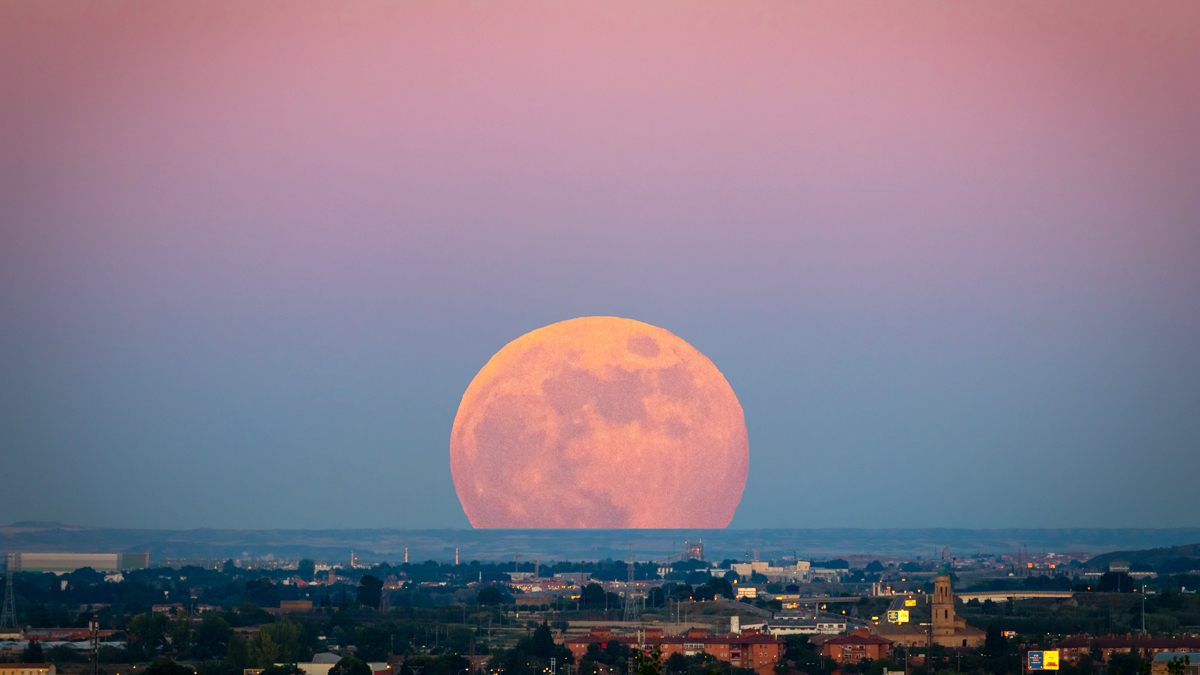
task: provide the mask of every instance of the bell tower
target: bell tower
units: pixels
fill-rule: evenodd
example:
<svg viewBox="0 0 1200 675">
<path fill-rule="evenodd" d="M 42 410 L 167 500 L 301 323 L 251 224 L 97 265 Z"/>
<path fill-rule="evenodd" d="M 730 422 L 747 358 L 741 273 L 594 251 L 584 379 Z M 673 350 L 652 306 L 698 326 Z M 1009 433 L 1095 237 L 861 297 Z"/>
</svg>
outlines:
<svg viewBox="0 0 1200 675">
<path fill-rule="evenodd" d="M 934 592 L 931 600 L 932 614 L 932 634 L 936 641 L 936 637 L 953 637 L 955 634 L 956 618 L 954 606 L 954 598 L 951 588 L 951 577 L 947 574 L 936 576 Z"/>
</svg>

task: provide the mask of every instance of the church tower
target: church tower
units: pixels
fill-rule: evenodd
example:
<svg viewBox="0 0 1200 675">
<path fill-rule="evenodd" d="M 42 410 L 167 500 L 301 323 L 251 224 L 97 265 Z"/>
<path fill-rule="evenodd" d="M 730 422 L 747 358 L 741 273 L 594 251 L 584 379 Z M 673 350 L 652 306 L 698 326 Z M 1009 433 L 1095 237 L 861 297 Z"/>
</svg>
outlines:
<svg viewBox="0 0 1200 675">
<path fill-rule="evenodd" d="M 932 599 L 932 633 L 936 643 L 938 637 L 955 637 L 956 619 L 954 604 L 954 597 L 951 590 L 951 577 L 946 574 L 937 576 L 935 580 L 935 587 Z"/>
</svg>

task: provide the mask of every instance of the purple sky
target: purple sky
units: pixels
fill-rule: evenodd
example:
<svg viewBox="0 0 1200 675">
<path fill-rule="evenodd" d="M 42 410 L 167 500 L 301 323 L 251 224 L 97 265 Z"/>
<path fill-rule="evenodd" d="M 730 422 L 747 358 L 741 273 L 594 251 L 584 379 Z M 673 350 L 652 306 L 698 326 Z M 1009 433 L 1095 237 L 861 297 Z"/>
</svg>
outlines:
<svg viewBox="0 0 1200 675">
<path fill-rule="evenodd" d="M 1200 501 L 1200 161 L 1200 3 L 712 1 L 605 2 L 7 2 L 0 6 L 0 443 L 10 477 L 0 495 L 2 518 L 145 527 L 468 527 L 449 474 L 449 431 L 463 390 L 489 357 L 517 335 L 578 315 L 618 315 L 661 326 L 690 342 L 721 368 L 743 404 L 750 438 L 750 478 L 732 527 L 917 526 L 1197 526 Z"/>
</svg>

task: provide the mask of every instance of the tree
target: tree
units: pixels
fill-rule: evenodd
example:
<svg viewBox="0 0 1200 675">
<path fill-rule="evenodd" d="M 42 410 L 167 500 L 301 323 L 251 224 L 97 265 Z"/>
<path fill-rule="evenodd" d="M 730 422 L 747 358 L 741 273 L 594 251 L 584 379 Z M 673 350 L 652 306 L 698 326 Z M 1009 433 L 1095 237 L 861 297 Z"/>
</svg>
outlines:
<svg viewBox="0 0 1200 675">
<path fill-rule="evenodd" d="M 145 671 L 145 675 L 193 675 L 193 669 L 182 665 L 174 661 L 166 659 L 159 658 L 152 663 Z"/>
<path fill-rule="evenodd" d="M 474 629 L 464 626 L 454 626 L 449 629 L 445 641 L 446 648 L 450 653 L 457 654 L 468 654 L 471 646 L 475 639 Z"/>
<path fill-rule="evenodd" d="M 286 663 L 282 664 L 272 664 L 264 668 L 261 675 L 305 675 L 305 671 L 299 667 L 294 663 Z"/>
<path fill-rule="evenodd" d="M 45 658 L 41 644 L 37 639 L 31 640 L 23 651 L 22 658 L 22 663 L 45 663 Z"/>
<path fill-rule="evenodd" d="M 378 624 L 360 626 L 352 640 L 357 647 L 356 656 L 365 661 L 385 661 L 391 655 L 392 641 L 392 634 L 384 625 Z"/>
<path fill-rule="evenodd" d="M 358 600 L 362 605 L 378 609 L 381 603 L 383 582 L 377 577 L 368 574 L 363 576 L 360 581 L 358 592 Z"/>
<path fill-rule="evenodd" d="M 649 655 L 644 654 L 640 651 L 635 652 L 636 666 L 637 675 L 662 675 L 662 651 L 660 645 L 655 645 L 650 651 Z"/>
<path fill-rule="evenodd" d="M 542 659 L 550 659 L 554 654 L 556 645 L 549 625 L 544 620 L 543 623 L 534 630 L 531 637 L 531 642 L 529 653 L 533 656 Z"/>
<path fill-rule="evenodd" d="M 667 598 L 660 587 L 655 587 L 650 589 L 647 595 L 646 603 L 648 607 L 660 607 L 665 605 Z"/>
<path fill-rule="evenodd" d="M 228 622 L 220 616 L 210 614 L 205 616 L 200 625 L 195 631 L 193 653 L 196 657 L 202 660 L 217 659 L 226 653 L 228 643 L 233 631 Z"/>
<path fill-rule="evenodd" d="M 984 652 L 989 656 L 993 658 L 999 658 L 1004 656 L 1008 650 L 1008 644 L 998 624 L 994 623 L 987 628 L 984 646 Z"/>
<path fill-rule="evenodd" d="M 1145 662 L 1135 653 L 1114 653 L 1110 655 L 1108 666 L 1108 670 L 1115 675 L 1121 674 L 1126 675 L 1138 675 L 1141 666 Z"/>
<path fill-rule="evenodd" d="M 218 660 L 207 660 L 199 663 L 196 667 L 196 671 L 198 675 L 241 675 L 242 671 L 235 671 L 227 662 Z"/>
<path fill-rule="evenodd" d="M 246 598 L 251 601 L 259 607 L 278 607 L 280 602 L 280 596 L 278 588 L 266 577 L 260 579 L 248 581 L 245 588 Z"/>
<path fill-rule="evenodd" d="M 673 600 L 680 600 L 691 599 L 693 596 L 694 590 L 691 585 L 684 583 L 675 585 L 670 592 L 670 598 Z"/>
<path fill-rule="evenodd" d="M 254 659 L 262 668 L 275 663 L 294 663 L 299 660 L 301 647 L 301 632 L 299 626 L 285 619 L 279 623 L 263 625 L 251 640 L 251 648 Z"/>
<path fill-rule="evenodd" d="M 1185 675 L 1188 665 L 1190 665 L 1190 657 L 1184 655 L 1181 660 L 1179 657 L 1174 657 L 1166 664 L 1166 668 L 1169 675 Z"/>
<path fill-rule="evenodd" d="M 249 644 L 245 638 L 236 633 L 232 633 L 229 639 L 225 659 L 227 664 L 239 673 L 248 668 L 253 667 L 253 662 Z"/>
<path fill-rule="evenodd" d="M 175 653 L 181 657 L 186 656 L 189 651 L 191 644 L 192 633 L 191 628 L 191 615 L 187 613 L 181 612 L 176 615 L 170 625 L 169 633 L 171 646 Z"/>
<path fill-rule="evenodd" d="M 602 586 L 596 583 L 589 583 L 581 590 L 580 603 L 583 608 L 601 608 L 605 606 L 606 600 L 605 592 Z"/>
<path fill-rule="evenodd" d="M 352 656 L 345 656 L 335 664 L 329 672 L 329 675 L 374 675 L 368 663 Z"/>
<path fill-rule="evenodd" d="M 709 587 L 710 585 L 715 593 L 724 597 L 731 599 L 735 598 L 735 592 L 729 580 L 722 578 L 717 578 L 715 577 L 708 582 Z"/>
<path fill-rule="evenodd" d="M 477 602 L 481 605 L 497 605 L 502 603 L 504 599 L 502 592 L 494 586 L 489 586 L 480 590 L 477 596 Z"/>
<path fill-rule="evenodd" d="M 311 581 L 315 574 L 315 561 L 306 558 L 300 560 L 297 569 L 297 575 L 302 579 L 306 581 Z"/>
<path fill-rule="evenodd" d="M 160 648 L 164 646 L 166 639 L 166 633 L 171 621 L 164 614 L 138 614 L 131 619 L 127 631 L 128 635 L 127 646 L 130 651 L 148 660 L 156 657 Z"/>
</svg>

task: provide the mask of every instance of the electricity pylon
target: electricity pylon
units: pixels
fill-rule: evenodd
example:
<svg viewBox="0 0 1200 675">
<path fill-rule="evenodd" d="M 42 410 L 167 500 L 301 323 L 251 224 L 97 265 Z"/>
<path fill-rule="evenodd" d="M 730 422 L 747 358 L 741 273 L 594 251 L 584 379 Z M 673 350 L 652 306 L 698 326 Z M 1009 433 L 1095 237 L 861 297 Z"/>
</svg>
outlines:
<svg viewBox="0 0 1200 675">
<path fill-rule="evenodd" d="M 15 606 L 15 596 L 13 586 L 13 576 L 15 568 L 19 565 L 19 554 L 8 553 L 6 568 L 6 585 L 3 609 L 0 613 L 0 630 L 9 630 L 14 631 L 18 629 Z"/>
<path fill-rule="evenodd" d="M 627 583 L 625 591 L 624 613 L 623 620 L 627 622 L 637 623 L 639 619 L 639 615 L 637 602 L 634 596 L 635 584 L 635 556 L 631 549 L 627 559 Z"/>
</svg>

